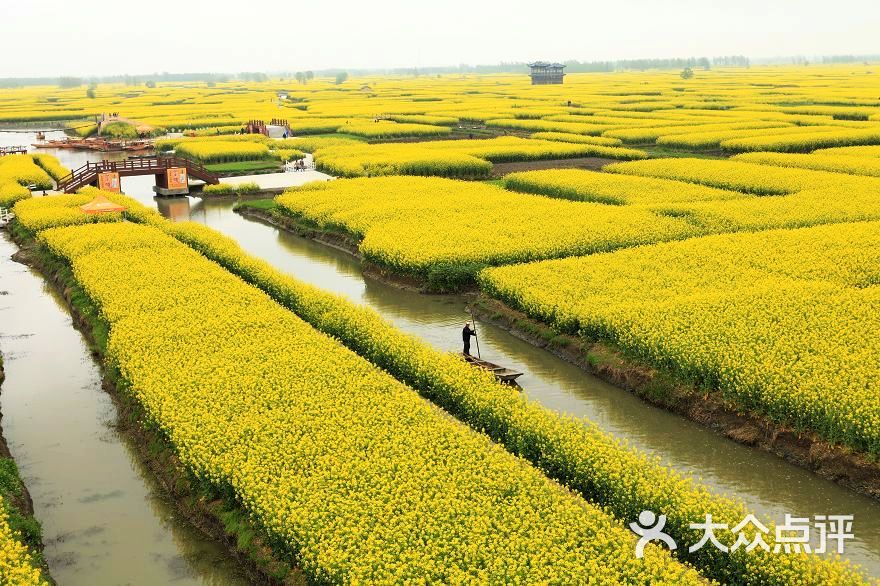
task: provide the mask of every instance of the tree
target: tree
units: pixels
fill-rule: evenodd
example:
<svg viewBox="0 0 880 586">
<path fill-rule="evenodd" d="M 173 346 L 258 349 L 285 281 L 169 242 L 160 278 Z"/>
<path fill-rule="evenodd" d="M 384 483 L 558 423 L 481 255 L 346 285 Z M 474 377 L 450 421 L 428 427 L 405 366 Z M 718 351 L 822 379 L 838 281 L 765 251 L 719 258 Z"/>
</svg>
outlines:
<svg viewBox="0 0 880 586">
<path fill-rule="evenodd" d="M 723 67 L 749 67 L 750 62 L 747 57 L 740 55 L 733 55 L 729 56 L 722 56 L 713 58 L 712 62 L 715 65 Z"/>
<path fill-rule="evenodd" d="M 680 74 L 681 78 L 684 79 L 689 79 L 693 78 L 694 74 L 692 69 L 689 67 L 685 67 Z"/>
<path fill-rule="evenodd" d="M 300 71 L 295 73 L 295 77 L 297 81 L 301 84 L 305 84 L 306 77 L 304 73 Z"/>
<path fill-rule="evenodd" d="M 335 84 L 339 85 L 347 81 L 348 77 L 348 73 L 346 72 L 339 72 L 341 73 L 337 73 L 335 80 Z"/>
<path fill-rule="evenodd" d="M 86 97 L 92 99 L 96 98 L 96 84 L 93 83 L 89 85 L 89 86 L 86 93 Z"/>
<path fill-rule="evenodd" d="M 262 72 L 243 72 L 238 74 L 239 79 L 241 79 L 245 81 L 264 82 L 268 80 L 268 75 Z"/>
<path fill-rule="evenodd" d="M 156 82 L 152 80 L 149 80 L 145 82 L 145 86 L 148 88 L 156 88 Z"/>
<path fill-rule="evenodd" d="M 59 87 L 64 88 L 72 88 L 82 86 L 83 82 L 82 78 L 74 77 L 60 77 L 58 81 Z"/>
<path fill-rule="evenodd" d="M 306 80 L 313 80 L 315 75 L 313 71 L 307 71 L 306 70 L 305 75 Z"/>
</svg>

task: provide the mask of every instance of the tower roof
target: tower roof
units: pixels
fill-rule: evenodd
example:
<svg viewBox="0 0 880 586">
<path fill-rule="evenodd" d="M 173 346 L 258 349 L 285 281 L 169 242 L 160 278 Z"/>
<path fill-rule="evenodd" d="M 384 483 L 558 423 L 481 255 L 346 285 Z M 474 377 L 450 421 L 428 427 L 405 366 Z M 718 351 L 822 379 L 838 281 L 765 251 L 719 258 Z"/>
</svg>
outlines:
<svg viewBox="0 0 880 586">
<path fill-rule="evenodd" d="M 552 63 L 544 61 L 536 61 L 528 64 L 528 66 L 534 68 L 564 68 L 566 65 L 556 62 Z"/>
</svg>

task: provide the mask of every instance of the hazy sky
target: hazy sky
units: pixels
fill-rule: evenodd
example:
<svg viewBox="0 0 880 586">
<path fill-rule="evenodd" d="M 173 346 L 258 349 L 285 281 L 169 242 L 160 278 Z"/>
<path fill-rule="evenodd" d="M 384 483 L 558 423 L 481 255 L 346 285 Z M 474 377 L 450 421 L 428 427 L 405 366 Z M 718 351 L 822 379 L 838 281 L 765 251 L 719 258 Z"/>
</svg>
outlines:
<svg viewBox="0 0 880 586">
<path fill-rule="evenodd" d="M 0 0 L 0 38 L 5 49 L 0 56 L 0 77 L 208 71 L 288 71 L 329 68 L 402 67 L 492 63 L 541 59 L 606 60 L 641 57 L 710 56 L 733 54 L 759 56 L 880 53 L 880 0 L 685 0 L 521 1 L 437 0 L 431 2 L 387 0 L 362 1 L 176 0 Z"/>
</svg>

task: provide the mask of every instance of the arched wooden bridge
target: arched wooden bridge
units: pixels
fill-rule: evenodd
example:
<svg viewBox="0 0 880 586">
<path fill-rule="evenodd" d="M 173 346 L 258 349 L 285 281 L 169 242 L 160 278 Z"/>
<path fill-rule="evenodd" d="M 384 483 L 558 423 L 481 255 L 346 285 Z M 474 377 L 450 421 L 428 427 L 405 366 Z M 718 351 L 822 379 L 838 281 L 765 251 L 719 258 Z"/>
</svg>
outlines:
<svg viewBox="0 0 880 586">
<path fill-rule="evenodd" d="M 154 175 L 158 178 L 162 178 L 168 170 L 174 168 L 186 168 L 188 176 L 199 179 L 209 184 L 219 184 L 219 177 L 200 164 L 185 158 L 172 156 L 150 156 L 148 157 L 135 157 L 120 161 L 102 161 L 94 163 L 89 163 L 75 170 L 58 182 L 58 190 L 67 193 L 73 193 L 84 186 L 91 185 L 97 186 L 99 173 L 112 172 L 118 173 L 119 177 L 146 175 Z"/>
</svg>

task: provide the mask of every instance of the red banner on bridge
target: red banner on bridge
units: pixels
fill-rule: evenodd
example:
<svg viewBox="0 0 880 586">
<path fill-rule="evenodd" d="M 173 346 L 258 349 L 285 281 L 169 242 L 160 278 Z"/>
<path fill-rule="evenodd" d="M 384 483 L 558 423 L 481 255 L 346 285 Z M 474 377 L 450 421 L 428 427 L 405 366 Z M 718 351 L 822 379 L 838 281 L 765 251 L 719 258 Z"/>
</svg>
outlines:
<svg viewBox="0 0 880 586">
<path fill-rule="evenodd" d="M 167 169 L 166 173 L 167 183 L 167 189 L 184 189 L 188 188 L 188 184 L 187 169 L 183 167 L 173 167 Z"/>
<path fill-rule="evenodd" d="M 121 193 L 119 172 L 103 172 L 98 174 L 98 185 L 99 189 L 112 192 Z"/>
</svg>

